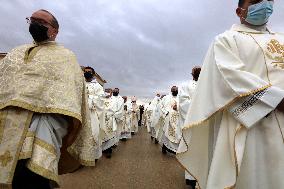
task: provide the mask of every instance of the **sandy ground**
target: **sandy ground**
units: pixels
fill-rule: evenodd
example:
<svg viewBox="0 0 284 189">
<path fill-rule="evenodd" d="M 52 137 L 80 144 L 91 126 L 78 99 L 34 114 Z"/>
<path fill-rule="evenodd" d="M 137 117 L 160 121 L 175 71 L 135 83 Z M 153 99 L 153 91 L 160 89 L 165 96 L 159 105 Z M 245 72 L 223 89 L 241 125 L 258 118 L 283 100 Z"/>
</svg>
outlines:
<svg viewBox="0 0 284 189">
<path fill-rule="evenodd" d="M 97 162 L 96 166 L 91 168 L 89 167 L 84 168 L 72 174 L 64 175 L 60 177 L 61 185 L 61 189 L 186 189 L 184 177 L 184 172 L 173 155 L 162 155 L 160 146 L 151 141 L 150 137 L 145 128 L 140 128 L 140 132 L 131 139 L 125 142 L 120 142 L 119 146 L 115 149 L 111 159 L 107 159 L 103 157 Z"/>
</svg>

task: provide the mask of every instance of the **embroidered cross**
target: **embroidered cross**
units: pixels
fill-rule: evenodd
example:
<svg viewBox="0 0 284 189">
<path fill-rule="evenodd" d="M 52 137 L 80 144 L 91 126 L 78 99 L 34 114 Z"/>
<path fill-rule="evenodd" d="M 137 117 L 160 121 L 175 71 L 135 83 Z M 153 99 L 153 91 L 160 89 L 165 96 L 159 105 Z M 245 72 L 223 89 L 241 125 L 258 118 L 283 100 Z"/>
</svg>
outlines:
<svg viewBox="0 0 284 189">
<path fill-rule="evenodd" d="M 0 155 L 0 162 L 2 167 L 6 167 L 8 164 L 9 163 L 13 160 L 13 158 L 10 153 L 11 152 L 7 151 L 2 155 Z"/>
</svg>

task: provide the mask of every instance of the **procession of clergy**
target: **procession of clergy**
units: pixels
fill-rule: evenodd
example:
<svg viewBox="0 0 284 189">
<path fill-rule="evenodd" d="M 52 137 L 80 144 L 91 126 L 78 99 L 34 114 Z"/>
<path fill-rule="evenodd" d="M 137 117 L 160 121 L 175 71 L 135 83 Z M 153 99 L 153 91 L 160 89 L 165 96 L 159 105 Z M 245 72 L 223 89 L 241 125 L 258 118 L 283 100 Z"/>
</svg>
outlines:
<svg viewBox="0 0 284 189">
<path fill-rule="evenodd" d="M 277 189 L 284 188 L 284 109 L 284 35 L 272 32 L 266 24 L 273 12 L 274 0 L 239 0 L 236 11 L 241 23 L 233 25 L 231 29 L 215 37 L 205 57 L 202 67 L 193 67 L 192 72 L 192 79 L 180 85 L 171 87 L 169 95 L 158 95 L 146 106 L 143 122 L 155 143 L 161 145 L 161 150 L 165 155 L 169 153 L 175 154 L 179 162 L 185 170 L 187 183 L 193 187 L 212 189 L 236 188 L 241 189 Z M 59 182 L 59 175 L 76 171 L 80 165 L 93 167 L 104 152 L 109 159 L 114 147 L 118 145 L 119 140 L 127 140 L 138 131 L 139 112 L 136 98 L 120 97 L 118 88 L 104 90 L 93 77 L 94 69 L 88 66 L 82 71 L 73 52 L 55 42 L 59 29 L 59 23 L 51 13 L 45 10 L 35 11 L 27 20 L 29 24 L 29 31 L 35 43 L 19 46 L 10 51 L 4 59 L 0 61 L 0 188 L 27 189 L 49 189 Z"/>
<path fill-rule="evenodd" d="M 95 140 L 96 145 L 95 148 L 95 157 L 97 161 L 102 155 L 102 153 L 105 153 L 106 157 L 110 158 L 112 153 L 112 149 L 117 147 L 120 140 L 125 141 L 130 138 L 138 132 L 138 120 L 140 117 L 140 110 L 137 104 L 137 100 L 135 96 L 131 97 L 131 102 L 126 96 L 120 97 L 118 88 L 113 89 L 113 90 L 109 88 L 104 90 L 103 86 L 97 82 L 94 77 L 95 71 L 92 67 L 83 67 L 84 75 L 86 82 L 86 92 L 88 96 L 88 106 L 90 111 L 92 134 Z"/>
</svg>

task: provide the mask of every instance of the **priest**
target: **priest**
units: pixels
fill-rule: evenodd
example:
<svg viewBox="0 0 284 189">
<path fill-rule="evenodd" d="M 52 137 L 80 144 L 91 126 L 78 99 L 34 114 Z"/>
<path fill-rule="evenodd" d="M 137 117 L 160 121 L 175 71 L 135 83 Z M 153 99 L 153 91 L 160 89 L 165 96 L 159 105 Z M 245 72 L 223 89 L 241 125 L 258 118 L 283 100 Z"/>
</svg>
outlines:
<svg viewBox="0 0 284 189">
<path fill-rule="evenodd" d="M 265 0 L 261 1 L 240 0 L 236 11 L 241 23 L 233 25 L 231 29 L 217 36 L 207 52 L 195 93 L 188 112 L 183 131 L 183 138 L 180 144 L 177 157 L 183 166 L 197 181 L 201 189 L 209 189 L 232 188 L 243 189 L 256 188 L 260 189 L 284 187 L 284 181 L 282 177 L 284 173 L 284 139 L 283 135 L 284 119 L 284 81 L 283 77 L 284 61 L 284 35 L 273 32 L 268 28 L 269 17 L 273 13 L 274 1 Z"/>
<path fill-rule="evenodd" d="M 9 52 L 5 58 L 0 61 L 0 168 L 0 188 L 12 188 L 16 189 L 21 188 L 50 188 L 50 181 L 59 182 L 59 173 L 65 173 L 71 171 L 78 167 L 79 163 L 86 166 L 95 165 L 95 141 L 91 134 L 90 117 L 87 101 L 84 78 L 80 67 L 73 52 L 54 41 L 59 31 L 59 25 L 57 19 L 49 11 L 43 10 L 38 10 L 27 20 L 29 24 L 29 31 L 34 40 L 32 44 L 23 45 L 15 48 Z"/>
<path fill-rule="evenodd" d="M 98 159 L 102 156 L 102 150 L 101 145 L 102 145 L 100 137 L 100 128 L 104 123 L 104 111 L 103 113 L 104 107 L 104 103 L 103 99 L 105 94 L 104 95 L 104 90 L 102 86 L 98 83 L 94 77 L 95 72 L 93 68 L 88 66 L 84 68 L 84 74 L 86 82 L 87 91 L 88 99 L 88 104 L 90 111 L 91 116 L 91 120 L 92 134 L 96 143 L 95 149 L 95 158 Z"/>
</svg>

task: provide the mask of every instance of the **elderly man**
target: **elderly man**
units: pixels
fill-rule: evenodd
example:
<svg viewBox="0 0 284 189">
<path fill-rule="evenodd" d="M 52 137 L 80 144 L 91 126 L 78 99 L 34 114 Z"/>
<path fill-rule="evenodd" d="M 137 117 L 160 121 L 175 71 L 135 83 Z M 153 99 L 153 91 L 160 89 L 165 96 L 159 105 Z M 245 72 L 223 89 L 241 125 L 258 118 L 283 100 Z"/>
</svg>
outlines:
<svg viewBox="0 0 284 189">
<path fill-rule="evenodd" d="M 103 99 L 105 96 L 103 87 L 98 83 L 94 77 L 95 72 L 93 68 L 91 67 L 85 67 L 84 70 L 84 75 L 86 82 L 87 91 L 88 97 L 88 103 L 90 111 L 91 117 L 91 122 L 92 134 L 96 143 L 95 150 L 96 148 L 95 154 L 95 158 L 98 159 L 102 156 L 102 150 L 101 145 L 102 145 L 100 137 L 100 128 L 104 123 L 104 99 Z"/>
<path fill-rule="evenodd" d="M 95 161 L 94 154 L 94 142 L 91 132 L 89 112 L 85 92 L 84 80 L 81 69 L 77 62 L 74 53 L 55 42 L 56 37 L 59 29 L 59 25 L 56 19 L 52 14 L 45 10 L 38 10 L 28 19 L 29 27 L 29 31 L 34 40 L 34 43 L 17 47 L 10 52 L 4 59 L 0 61 L 0 135 L 0 188 L 11 188 L 11 184 L 14 189 L 21 188 L 49 188 L 49 181 L 52 180 L 58 183 L 58 171 L 63 172 L 72 171 L 71 167 L 66 167 L 68 162 L 74 165 L 70 154 L 84 165 L 94 165 Z"/>
<path fill-rule="evenodd" d="M 284 55 L 284 38 L 282 34 L 273 33 L 266 27 L 273 10 L 274 1 L 260 0 L 240 0 L 236 12 L 239 17 L 241 24 L 234 25 L 231 29 L 216 37 L 206 56 L 194 96 L 191 103 L 183 131 L 184 138 L 179 147 L 178 159 L 192 176 L 196 178 L 201 189 L 213 189 L 228 188 L 247 189 L 256 188 L 260 189 L 284 187 L 284 139 L 283 135 L 284 119 L 284 76 Z"/>
</svg>

